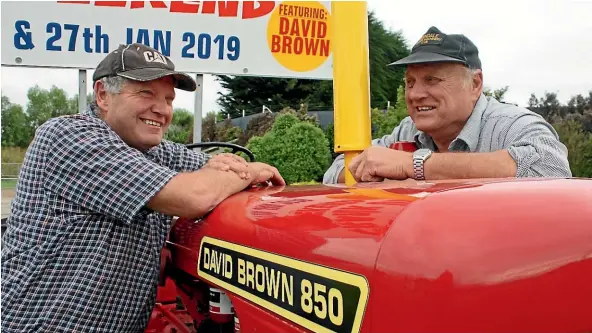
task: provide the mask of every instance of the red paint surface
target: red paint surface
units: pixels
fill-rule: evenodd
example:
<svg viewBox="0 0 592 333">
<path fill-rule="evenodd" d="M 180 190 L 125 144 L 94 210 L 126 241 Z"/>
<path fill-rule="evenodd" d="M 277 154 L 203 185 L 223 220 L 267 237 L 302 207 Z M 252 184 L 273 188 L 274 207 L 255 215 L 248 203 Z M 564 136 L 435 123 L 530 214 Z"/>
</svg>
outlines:
<svg viewBox="0 0 592 333">
<path fill-rule="evenodd" d="M 431 182 L 391 181 L 378 184 L 363 184 L 353 188 L 337 185 L 255 189 L 237 194 L 225 200 L 202 222 L 180 219 L 173 228 L 168 246 L 172 251 L 173 265 L 196 277 L 199 245 L 204 235 L 310 262 L 364 275 L 370 284 L 369 299 L 360 331 L 369 332 L 591 332 L 592 325 L 592 180 L 560 179 L 516 179 Z M 242 331 L 304 331 L 286 320 L 228 292 L 239 317 Z"/>
</svg>

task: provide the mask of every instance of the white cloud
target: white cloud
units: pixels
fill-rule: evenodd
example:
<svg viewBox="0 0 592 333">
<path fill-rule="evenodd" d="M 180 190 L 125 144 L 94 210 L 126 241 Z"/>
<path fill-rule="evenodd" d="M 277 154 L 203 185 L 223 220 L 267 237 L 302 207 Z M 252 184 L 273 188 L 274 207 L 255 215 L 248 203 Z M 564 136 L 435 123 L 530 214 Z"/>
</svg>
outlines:
<svg viewBox="0 0 592 333">
<path fill-rule="evenodd" d="M 476 2 L 472 0 L 450 0 L 446 1 L 430 0 L 415 1 L 391 0 L 370 0 L 367 4 L 390 29 L 402 31 L 409 44 L 413 44 L 431 25 L 436 26 L 445 33 L 464 33 L 478 46 L 483 66 L 486 86 L 495 89 L 508 85 L 507 100 L 522 105 L 526 104 L 531 93 L 541 96 L 547 91 L 557 92 L 560 100 L 565 103 L 573 95 L 580 93 L 585 94 L 592 89 L 592 64 L 589 59 L 592 52 L 592 21 L 589 16 L 592 11 L 592 0 L 571 1 L 563 0 L 538 1 L 532 0 L 509 0 L 493 2 Z M 43 88 L 49 88 L 53 85 L 62 88 L 71 96 L 78 92 L 78 71 L 74 70 L 3 67 L 1 71 L 1 92 L 14 102 L 26 106 L 28 89 L 36 84 Z M 221 88 L 211 75 L 205 75 L 203 111 L 218 110 L 216 102 L 218 92 Z M 193 110 L 194 94 L 178 90 L 175 106 Z M 92 71 L 87 71 L 89 93 Z"/>
</svg>

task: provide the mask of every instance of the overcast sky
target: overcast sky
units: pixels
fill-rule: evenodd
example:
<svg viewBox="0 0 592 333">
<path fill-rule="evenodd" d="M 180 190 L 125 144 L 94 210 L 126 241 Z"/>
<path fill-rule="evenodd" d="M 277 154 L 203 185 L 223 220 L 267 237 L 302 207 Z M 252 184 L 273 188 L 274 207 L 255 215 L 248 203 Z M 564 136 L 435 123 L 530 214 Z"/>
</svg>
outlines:
<svg viewBox="0 0 592 333">
<path fill-rule="evenodd" d="M 368 5 L 385 24 L 387 28 L 402 32 L 410 46 L 433 24 L 445 33 L 464 33 L 478 46 L 483 67 L 485 86 L 495 89 L 508 85 L 507 100 L 525 107 L 531 93 L 541 97 L 545 91 L 556 92 L 561 102 L 566 103 L 569 98 L 577 93 L 586 94 L 592 89 L 592 0 L 513 0 L 491 1 L 457 0 L 420 0 L 416 1 L 390 0 L 369 0 Z M 1 67 L 1 92 L 13 102 L 25 106 L 27 102 L 26 91 L 36 84 L 48 90 L 53 84 L 63 89 L 71 96 L 78 92 L 78 70 L 16 68 Z M 216 101 L 220 87 L 209 74 L 204 76 L 204 112 L 218 109 Z M 178 90 L 175 106 L 193 110 L 194 94 Z M 88 71 L 89 93 L 92 71 Z"/>
</svg>

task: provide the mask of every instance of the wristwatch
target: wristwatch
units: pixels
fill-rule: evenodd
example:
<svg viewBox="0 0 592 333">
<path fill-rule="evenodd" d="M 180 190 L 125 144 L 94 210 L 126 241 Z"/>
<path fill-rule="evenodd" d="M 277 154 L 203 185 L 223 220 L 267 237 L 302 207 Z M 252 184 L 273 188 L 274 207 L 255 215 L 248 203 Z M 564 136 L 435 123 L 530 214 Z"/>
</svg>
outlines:
<svg viewBox="0 0 592 333">
<path fill-rule="evenodd" d="M 416 150 L 413 154 L 413 160 L 414 180 L 425 180 L 424 171 L 424 164 L 427 159 L 431 156 L 433 152 L 431 150 L 424 148 Z"/>
</svg>

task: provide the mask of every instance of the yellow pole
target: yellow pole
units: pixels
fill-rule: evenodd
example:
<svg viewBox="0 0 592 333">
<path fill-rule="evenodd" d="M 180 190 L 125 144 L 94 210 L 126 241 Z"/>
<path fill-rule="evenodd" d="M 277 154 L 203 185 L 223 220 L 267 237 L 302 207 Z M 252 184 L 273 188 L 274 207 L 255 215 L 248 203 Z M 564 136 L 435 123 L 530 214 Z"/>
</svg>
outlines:
<svg viewBox="0 0 592 333">
<path fill-rule="evenodd" d="M 331 1 L 332 11 L 331 15 L 333 36 L 331 40 L 333 55 L 334 121 L 335 151 L 344 153 L 345 171 L 345 182 L 348 187 L 354 185 L 355 181 L 348 167 L 351 160 L 371 144 L 370 119 L 370 103 L 368 30 L 367 6 L 365 1 Z"/>
</svg>

